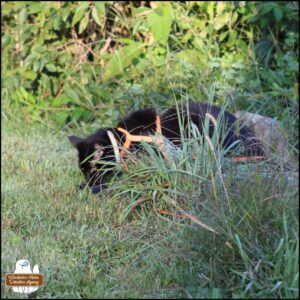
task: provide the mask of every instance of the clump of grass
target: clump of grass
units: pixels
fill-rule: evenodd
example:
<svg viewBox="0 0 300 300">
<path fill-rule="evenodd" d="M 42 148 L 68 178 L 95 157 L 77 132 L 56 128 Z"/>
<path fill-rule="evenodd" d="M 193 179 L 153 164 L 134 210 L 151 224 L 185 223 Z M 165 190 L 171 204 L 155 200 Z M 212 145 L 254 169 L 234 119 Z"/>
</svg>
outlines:
<svg viewBox="0 0 300 300">
<path fill-rule="evenodd" d="M 146 155 L 138 158 L 129 158 L 129 172 L 120 178 L 113 180 L 109 194 L 113 197 L 109 201 L 114 207 L 118 207 L 116 214 L 120 223 L 135 222 L 153 217 L 178 226 L 182 229 L 191 228 L 197 232 L 203 238 L 198 241 L 201 248 L 208 247 L 203 252 L 199 251 L 207 261 L 215 260 L 219 263 L 210 270 L 210 276 L 218 279 L 211 286 L 215 288 L 228 284 L 227 275 L 231 278 L 230 286 L 240 285 L 233 293 L 221 292 L 222 295 L 246 297 L 258 296 L 262 297 L 283 296 L 281 297 L 295 296 L 298 292 L 296 287 L 298 270 L 295 264 L 298 256 L 288 256 L 289 264 L 293 266 L 288 277 L 283 282 L 273 279 L 278 277 L 277 271 L 272 266 L 277 264 L 278 256 L 271 255 L 283 240 L 292 248 L 291 252 L 296 253 L 298 242 L 295 235 L 292 243 L 286 236 L 287 232 L 284 229 L 286 210 L 291 214 L 290 222 L 297 225 L 297 219 L 294 211 L 288 208 L 295 199 L 297 189 L 291 196 L 290 189 L 297 186 L 295 177 L 293 182 L 284 176 L 279 175 L 275 166 L 265 162 L 246 164 L 234 167 L 224 157 L 226 153 L 221 150 L 218 140 L 215 136 L 203 140 L 191 127 L 191 134 L 195 135 L 191 141 L 183 141 L 182 149 L 174 149 L 170 151 L 171 162 L 165 161 L 155 147 L 145 144 Z M 169 232 L 175 235 L 173 241 L 175 250 L 182 242 L 183 236 Z M 198 290 L 190 289 L 191 295 L 198 295 Z M 207 123 L 203 132 L 207 132 L 208 128 Z M 184 258 L 190 261 L 191 257 L 187 256 Z M 266 243 L 266 234 L 268 238 Z"/>
</svg>

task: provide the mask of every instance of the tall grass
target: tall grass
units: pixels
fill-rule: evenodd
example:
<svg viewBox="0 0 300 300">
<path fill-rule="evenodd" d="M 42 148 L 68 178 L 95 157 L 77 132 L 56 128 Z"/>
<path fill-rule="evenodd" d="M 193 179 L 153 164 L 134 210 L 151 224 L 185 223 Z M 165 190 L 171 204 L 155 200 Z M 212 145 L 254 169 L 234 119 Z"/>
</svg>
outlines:
<svg viewBox="0 0 300 300">
<path fill-rule="evenodd" d="M 286 213 L 290 215 L 290 222 L 297 225 L 296 209 L 289 206 L 296 206 L 295 197 L 298 192 L 296 178 L 291 177 L 287 178 L 277 172 L 277 167 L 267 162 L 262 162 L 233 166 L 220 146 L 220 127 L 215 119 L 217 129 L 212 138 L 208 138 L 208 118 L 204 126 L 204 139 L 193 125 L 187 134 L 191 139 L 185 139 L 182 134 L 182 148 L 175 148 L 171 145 L 167 145 L 170 160 L 166 161 L 155 146 L 144 144 L 146 154 L 139 157 L 130 156 L 128 160 L 128 172 L 113 179 L 108 193 L 112 197 L 108 200 L 113 207 L 118 207 L 115 216 L 120 223 L 145 221 L 154 218 L 163 220 L 170 226 L 176 224 L 179 231 L 190 231 L 201 237 L 193 242 L 179 233 L 170 231 L 168 235 L 173 236 L 172 241 L 175 250 L 180 246 L 189 249 L 190 243 L 199 248 L 196 255 L 210 263 L 219 263 L 206 268 L 214 280 L 209 281 L 210 287 L 215 288 L 230 283 L 230 291 L 225 288 L 220 295 L 229 295 L 239 297 L 295 297 L 298 293 L 297 285 L 298 281 L 298 240 L 295 226 L 289 234 L 286 226 L 287 222 Z M 192 297 L 198 297 L 201 292 L 192 288 L 186 293 Z M 184 258 L 193 265 L 195 261 L 188 255 Z"/>
</svg>

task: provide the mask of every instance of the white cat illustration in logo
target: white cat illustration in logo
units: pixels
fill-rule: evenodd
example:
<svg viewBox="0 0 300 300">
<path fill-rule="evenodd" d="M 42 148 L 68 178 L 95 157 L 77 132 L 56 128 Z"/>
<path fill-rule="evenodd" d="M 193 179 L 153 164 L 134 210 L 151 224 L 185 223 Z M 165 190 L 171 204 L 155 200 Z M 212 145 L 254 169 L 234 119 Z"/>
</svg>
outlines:
<svg viewBox="0 0 300 300">
<path fill-rule="evenodd" d="M 14 274 L 39 274 L 39 270 L 38 265 L 35 265 L 32 273 L 29 261 L 25 259 L 21 259 L 16 262 L 16 268 Z M 39 288 L 37 287 L 14 287 L 11 289 L 15 292 L 20 293 L 31 293 L 37 290 Z"/>
</svg>

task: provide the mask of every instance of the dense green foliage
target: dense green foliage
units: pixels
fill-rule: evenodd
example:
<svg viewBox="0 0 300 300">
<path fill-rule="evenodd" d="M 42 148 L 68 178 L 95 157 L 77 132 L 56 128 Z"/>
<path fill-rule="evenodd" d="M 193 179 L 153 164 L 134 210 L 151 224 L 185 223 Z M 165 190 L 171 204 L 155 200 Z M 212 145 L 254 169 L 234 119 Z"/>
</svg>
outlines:
<svg viewBox="0 0 300 300">
<path fill-rule="evenodd" d="M 137 108 L 152 104 L 166 106 L 186 93 L 192 98 L 203 101 L 212 101 L 218 104 L 229 102 L 231 108 L 252 108 L 282 120 L 298 109 L 298 51 L 299 47 L 298 26 L 298 2 L 292 2 L 181 2 L 148 2 L 144 1 L 130 2 L 107 1 L 97 2 L 44 2 L 3 2 L 2 6 L 2 92 L 4 112 L 22 115 L 27 120 L 53 120 L 61 126 L 72 121 L 90 121 L 98 117 L 115 117 L 131 108 Z M 215 91 L 213 99 L 208 99 L 211 90 Z"/>
</svg>

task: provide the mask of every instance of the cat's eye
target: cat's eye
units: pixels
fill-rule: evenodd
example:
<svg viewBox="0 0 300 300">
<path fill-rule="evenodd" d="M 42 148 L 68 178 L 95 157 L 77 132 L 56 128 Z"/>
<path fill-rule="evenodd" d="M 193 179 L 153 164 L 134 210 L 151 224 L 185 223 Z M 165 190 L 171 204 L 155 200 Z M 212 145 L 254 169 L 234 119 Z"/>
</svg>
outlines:
<svg viewBox="0 0 300 300">
<path fill-rule="evenodd" d="M 25 260 L 23 263 L 23 266 L 28 266 L 29 264 L 29 262 Z"/>
</svg>

